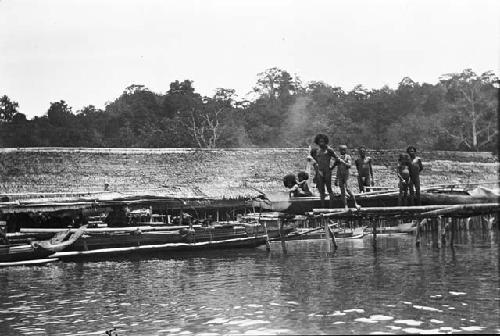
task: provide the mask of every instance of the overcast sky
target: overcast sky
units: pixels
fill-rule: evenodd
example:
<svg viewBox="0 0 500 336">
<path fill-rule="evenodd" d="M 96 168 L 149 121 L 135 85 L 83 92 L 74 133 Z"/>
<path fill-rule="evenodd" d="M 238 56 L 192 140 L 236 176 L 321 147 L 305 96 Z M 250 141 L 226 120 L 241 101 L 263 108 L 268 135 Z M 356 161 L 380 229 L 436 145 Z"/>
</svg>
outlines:
<svg viewBox="0 0 500 336">
<path fill-rule="evenodd" d="M 51 101 L 66 100 L 75 111 L 89 104 L 104 107 L 105 102 L 114 100 L 130 83 L 143 84 L 155 92 L 165 92 L 173 80 L 192 79 L 196 90 L 204 95 L 212 95 L 217 87 L 235 88 L 239 98 L 244 98 L 256 82 L 257 74 L 270 67 L 277 66 L 301 77 L 303 81 L 318 80 L 350 90 L 358 83 L 373 89 L 386 84 L 394 88 L 405 75 L 417 81 L 435 83 L 441 74 L 471 68 L 477 72 L 493 70 L 498 74 L 500 55 L 500 0 L 405 1 L 401 0 L 380 1 L 242 0 L 111 1 L 99 0 L 0 0 L 0 95 L 6 94 L 20 104 L 20 111 L 30 116 L 45 114 Z"/>
</svg>

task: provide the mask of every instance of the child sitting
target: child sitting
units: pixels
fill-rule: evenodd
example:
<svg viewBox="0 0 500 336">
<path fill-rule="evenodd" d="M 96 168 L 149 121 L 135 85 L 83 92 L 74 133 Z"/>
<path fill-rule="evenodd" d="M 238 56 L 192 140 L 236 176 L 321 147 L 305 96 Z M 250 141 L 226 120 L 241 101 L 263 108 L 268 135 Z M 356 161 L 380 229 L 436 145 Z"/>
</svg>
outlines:
<svg viewBox="0 0 500 336">
<path fill-rule="evenodd" d="M 305 197 L 312 196 L 312 192 L 310 191 L 307 182 L 308 178 L 309 180 L 309 176 L 306 172 L 302 171 L 298 173 L 298 182 L 294 174 L 289 174 L 284 177 L 284 184 L 289 190 L 291 197 Z"/>
</svg>

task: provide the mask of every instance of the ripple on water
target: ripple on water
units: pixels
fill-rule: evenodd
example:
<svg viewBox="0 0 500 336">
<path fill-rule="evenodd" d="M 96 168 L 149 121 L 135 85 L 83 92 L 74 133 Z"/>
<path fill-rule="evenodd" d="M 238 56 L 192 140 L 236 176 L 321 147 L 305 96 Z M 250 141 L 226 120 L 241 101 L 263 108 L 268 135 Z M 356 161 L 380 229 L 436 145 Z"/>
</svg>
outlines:
<svg viewBox="0 0 500 336">
<path fill-rule="evenodd" d="M 401 324 L 405 324 L 411 326 L 419 326 L 424 322 L 420 321 L 407 319 L 408 320 L 395 320 L 394 323 Z"/>
</svg>

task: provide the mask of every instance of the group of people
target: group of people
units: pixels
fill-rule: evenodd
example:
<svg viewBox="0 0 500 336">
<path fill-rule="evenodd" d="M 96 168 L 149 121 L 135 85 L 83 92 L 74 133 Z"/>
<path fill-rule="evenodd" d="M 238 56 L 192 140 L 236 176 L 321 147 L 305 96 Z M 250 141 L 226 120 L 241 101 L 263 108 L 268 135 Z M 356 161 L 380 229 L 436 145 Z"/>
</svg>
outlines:
<svg viewBox="0 0 500 336">
<path fill-rule="evenodd" d="M 324 134 L 317 134 L 314 140 L 316 147 L 311 150 L 306 160 L 311 163 L 315 173 L 314 182 L 320 194 L 321 206 L 325 206 L 326 191 L 329 193 L 330 207 L 333 207 L 334 194 L 332 188 L 332 172 L 337 167 L 337 173 L 333 184 L 339 187 L 343 206 L 348 209 L 347 194 L 352 199 L 356 208 L 360 208 L 354 195 L 347 184 L 353 162 L 352 157 L 347 153 L 347 145 L 339 145 L 339 155 L 329 145 L 329 138 Z M 416 204 L 420 206 L 420 173 L 423 169 L 422 161 L 416 154 L 416 147 L 408 146 L 406 154 L 401 154 L 398 161 L 397 174 L 399 181 L 399 192 L 398 205 Z M 359 157 L 354 162 L 358 174 L 357 178 L 360 192 L 365 192 L 367 187 L 374 186 L 372 159 L 366 155 L 366 148 L 362 146 L 357 149 Z M 299 197 L 313 196 L 308 184 L 309 174 L 303 170 L 295 177 L 294 173 L 284 177 L 284 184 L 289 190 L 292 196 Z"/>
</svg>

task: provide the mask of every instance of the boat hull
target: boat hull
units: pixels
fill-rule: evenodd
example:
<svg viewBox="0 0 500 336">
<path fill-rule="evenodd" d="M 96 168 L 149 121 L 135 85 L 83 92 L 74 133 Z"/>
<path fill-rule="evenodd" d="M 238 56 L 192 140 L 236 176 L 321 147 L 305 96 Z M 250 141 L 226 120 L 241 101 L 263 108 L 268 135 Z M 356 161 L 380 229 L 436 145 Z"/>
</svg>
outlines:
<svg viewBox="0 0 500 336">
<path fill-rule="evenodd" d="M 0 262 L 14 262 L 31 260 L 36 259 L 42 259 L 47 257 L 53 253 L 53 252 L 40 247 L 35 247 L 31 245 L 15 245 L 13 246 L 0 246 Z"/>
<path fill-rule="evenodd" d="M 84 251 L 71 251 L 54 253 L 53 257 L 63 260 L 88 259 L 106 259 L 118 256 L 132 255 L 136 256 L 141 255 L 150 255 L 167 256 L 174 252 L 206 250 L 211 249 L 224 249 L 247 248 L 254 248 L 265 244 L 267 238 L 263 236 L 248 238 L 236 238 L 218 241 L 210 241 L 191 243 L 172 243 L 153 245 L 146 245 L 130 247 L 114 248 L 107 248 Z"/>
<path fill-rule="evenodd" d="M 257 201 L 256 206 L 260 206 L 262 209 L 270 211 L 280 211 L 289 214 L 299 215 L 310 212 L 314 209 L 319 209 L 323 207 L 319 197 L 293 197 L 269 202 Z M 429 193 L 423 192 L 421 195 L 421 205 L 445 205 L 468 204 L 491 203 L 495 203 L 499 201 L 498 197 L 474 197 L 469 195 L 459 194 L 435 193 Z M 356 202 L 363 207 L 389 207 L 398 206 L 398 193 L 383 195 L 366 195 L 360 194 L 356 195 Z M 340 196 L 335 196 L 330 204 L 328 196 L 325 201 L 326 207 L 341 208 L 344 206 Z M 349 206 L 353 206 L 352 200 L 348 200 Z"/>
</svg>

